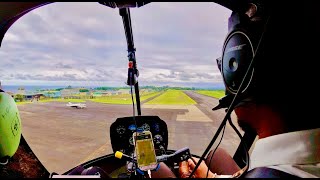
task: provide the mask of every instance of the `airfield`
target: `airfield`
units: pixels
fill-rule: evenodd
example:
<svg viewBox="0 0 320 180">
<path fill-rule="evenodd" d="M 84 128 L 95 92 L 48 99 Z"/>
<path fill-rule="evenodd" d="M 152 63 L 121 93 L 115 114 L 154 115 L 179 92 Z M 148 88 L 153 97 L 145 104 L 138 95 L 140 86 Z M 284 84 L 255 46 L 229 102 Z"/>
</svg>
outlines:
<svg viewBox="0 0 320 180">
<path fill-rule="evenodd" d="M 110 142 L 109 127 L 118 117 L 133 116 L 133 109 L 132 105 L 124 104 L 104 104 L 96 102 L 86 101 L 86 108 L 82 109 L 78 109 L 67 107 L 65 102 L 37 102 L 19 105 L 20 114 L 22 121 L 22 132 L 29 145 L 39 159 L 50 172 L 63 173 L 81 163 L 108 154 L 113 153 Z M 218 99 L 190 91 L 184 91 L 196 104 L 183 105 L 175 104 L 168 105 L 148 103 L 158 97 L 155 97 L 142 101 L 141 109 L 142 115 L 157 115 L 167 123 L 169 135 L 169 142 L 168 149 L 179 149 L 185 147 L 189 147 L 192 153 L 201 156 L 218 128 L 225 115 L 224 110 L 212 111 L 211 109 L 218 104 Z M 224 137 L 220 145 L 233 155 L 235 152 L 240 140 L 230 125 L 226 125 Z M 231 114 L 234 123 L 236 119 L 235 114 Z M 220 139 L 221 134 L 213 146 L 213 149 Z"/>
</svg>

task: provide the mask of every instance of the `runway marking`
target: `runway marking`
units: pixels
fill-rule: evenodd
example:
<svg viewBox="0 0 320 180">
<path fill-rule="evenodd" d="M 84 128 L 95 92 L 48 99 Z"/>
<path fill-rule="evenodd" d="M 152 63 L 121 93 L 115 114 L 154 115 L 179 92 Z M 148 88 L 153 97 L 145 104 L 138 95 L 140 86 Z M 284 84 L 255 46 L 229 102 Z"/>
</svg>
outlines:
<svg viewBox="0 0 320 180">
<path fill-rule="evenodd" d="M 143 104 L 142 107 L 142 108 L 161 109 L 171 109 L 176 110 L 178 109 L 183 110 L 187 110 L 186 113 L 181 114 L 177 114 L 177 118 L 176 121 L 201 122 L 212 122 L 212 120 L 200 110 L 194 105 L 147 105 Z"/>
</svg>

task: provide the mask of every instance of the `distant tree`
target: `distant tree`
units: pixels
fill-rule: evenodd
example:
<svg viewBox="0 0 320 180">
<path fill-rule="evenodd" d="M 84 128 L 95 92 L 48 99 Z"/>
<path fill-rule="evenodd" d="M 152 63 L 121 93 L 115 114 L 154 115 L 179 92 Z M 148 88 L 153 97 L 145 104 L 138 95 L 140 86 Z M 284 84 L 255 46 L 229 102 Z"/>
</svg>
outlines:
<svg viewBox="0 0 320 180">
<path fill-rule="evenodd" d="M 126 89 L 129 87 L 96 87 L 95 90 L 117 90 L 122 89 Z"/>
<path fill-rule="evenodd" d="M 87 89 L 80 89 L 79 92 L 89 92 L 89 90 Z"/>
<path fill-rule="evenodd" d="M 20 94 L 16 94 L 15 96 L 15 100 L 21 102 L 23 102 L 24 98 L 24 96 Z"/>
</svg>

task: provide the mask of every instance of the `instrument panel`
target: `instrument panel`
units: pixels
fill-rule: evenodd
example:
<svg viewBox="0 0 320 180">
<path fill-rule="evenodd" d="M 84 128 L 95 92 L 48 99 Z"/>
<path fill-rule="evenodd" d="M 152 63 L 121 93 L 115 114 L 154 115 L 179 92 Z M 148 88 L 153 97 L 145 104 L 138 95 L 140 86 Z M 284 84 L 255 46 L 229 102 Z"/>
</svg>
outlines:
<svg viewBox="0 0 320 180">
<path fill-rule="evenodd" d="M 120 151 L 128 155 L 133 154 L 134 144 L 132 135 L 136 131 L 150 131 L 152 134 L 155 150 L 157 155 L 161 155 L 167 150 L 168 142 L 168 135 L 167 124 L 157 116 L 134 116 L 135 120 L 131 117 L 125 117 L 117 118 L 115 122 L 111 124 L 110 129 L 110 136 L 113 152 Z"/>
</svg>

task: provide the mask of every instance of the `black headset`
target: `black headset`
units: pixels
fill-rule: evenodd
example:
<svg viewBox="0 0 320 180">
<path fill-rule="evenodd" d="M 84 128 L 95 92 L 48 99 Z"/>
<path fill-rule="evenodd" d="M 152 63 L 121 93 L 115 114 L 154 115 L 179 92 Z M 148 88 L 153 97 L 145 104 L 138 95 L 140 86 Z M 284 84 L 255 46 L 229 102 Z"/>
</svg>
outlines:
<svg viewBox="0 0 320 180">
<path fill-rule="evenodd" d="M 234 96 L 240 91 L 238 95 L 240 101 L 241 100 L 248 97 L 251 93 L 254 88 L 255 84 L 255 71 L 253 59 L 257 59 L 254 61 L 259 61 L 259 57 L 257 55 L 259 44 L 262 38 L 265 29 L 266 19 L 262 18 L 255 4 L 250 3 L 247 12 L 235 12 L 234 10 L 228 20 L 228 33 L 223 44 L 222 55 L 220 58 L 216 59 L 218 67 L 222 75 L 224 84 L 226 88 L 226 96 L 220 99 L 219 105 L 212 110 L 223 108 L 225 108 L 229 106 Z"/>
</svg>

